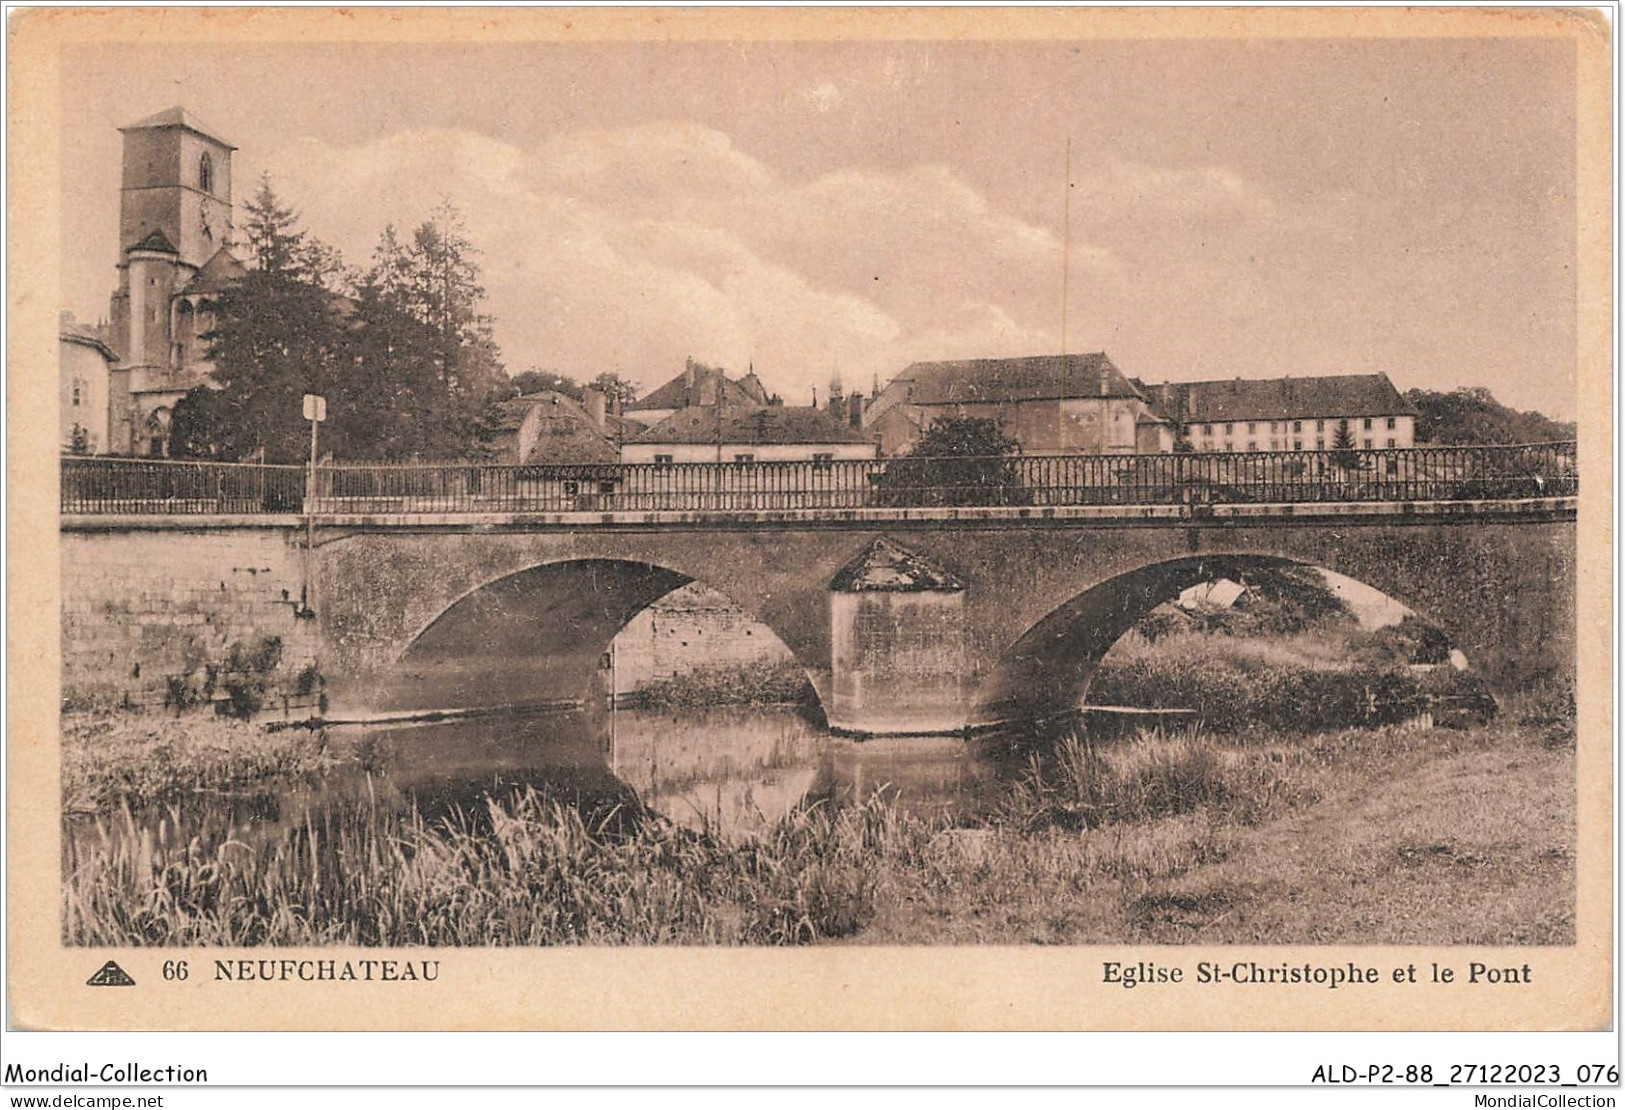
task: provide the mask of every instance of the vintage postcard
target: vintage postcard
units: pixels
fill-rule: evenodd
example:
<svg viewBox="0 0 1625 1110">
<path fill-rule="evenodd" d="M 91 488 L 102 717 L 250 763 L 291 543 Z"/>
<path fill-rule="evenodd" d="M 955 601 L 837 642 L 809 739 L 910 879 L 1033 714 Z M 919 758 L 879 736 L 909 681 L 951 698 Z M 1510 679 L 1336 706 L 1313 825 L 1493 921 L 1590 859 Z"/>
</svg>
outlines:
<svg viewBox="0 0 1625 1110">
<path fill-rule="evenodd" d="M 768 9 L 37 9 L 10 21 L 7 1023 L 24 1029 L 1600 1030 L 1613 1023 L 1610 27 L 1597 13 L 1556 9 Z"/>
</svg>

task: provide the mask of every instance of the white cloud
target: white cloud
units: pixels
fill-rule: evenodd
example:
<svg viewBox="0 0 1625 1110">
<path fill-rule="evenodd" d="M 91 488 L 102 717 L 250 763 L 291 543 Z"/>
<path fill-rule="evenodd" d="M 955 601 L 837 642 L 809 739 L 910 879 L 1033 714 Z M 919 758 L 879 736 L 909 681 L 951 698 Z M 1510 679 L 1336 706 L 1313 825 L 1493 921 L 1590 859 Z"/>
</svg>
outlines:
<svg viewBox="0 0 1625 1110">
<path fill-rule="evenodd" d="M 877 374 L 883 382 L 912 359 L 1023 353 L 1055 347 L 1061 246 L 1053 232 L 994 209 L 979 191 L 946 167 L 922 165 L 894 173 L 846 169 L 803 182 L 787 181 L 715 130 L 683 123 L 652 123 L 611 131 L 578 131 L 554 135 L 529 151 L 474 133 L 444 130 L 404 132 L 351 148 L 311 142 L 268 154 L 281 190 L 298 204 L 311 231 L 337 244 L 353 264 L 365 263 L 385 222 L 410 229 L 448 195 L 464 214 L 481 258 L 500 345 L 511 371 L 542 365 L 582 377 L 615 368 L 652 388 L 679 371 L 687 355 L 740 370 L 751 360 L 770 387 L 799 403 L 834 374 L 863 387 Z M 1100 248 L 1074 246 L 1073 271 L 1109 272 L 1113 260 Z"/>
</svg>

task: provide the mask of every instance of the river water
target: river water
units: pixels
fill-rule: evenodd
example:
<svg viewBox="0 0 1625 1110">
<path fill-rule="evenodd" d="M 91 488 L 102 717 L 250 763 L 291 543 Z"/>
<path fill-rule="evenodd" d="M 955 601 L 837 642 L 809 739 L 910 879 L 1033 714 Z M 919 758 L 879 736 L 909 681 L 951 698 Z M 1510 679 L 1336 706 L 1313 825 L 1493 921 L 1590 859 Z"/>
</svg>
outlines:
<svg viewBox="0 0 1625 1110">
<path fill-rule="evenodd" d="M 133 813 L 134 833 L 166 839 L 255 842 L 359 806 L 402 812 L 414 808 L 428 821 L 483 813 L 488 803 L 532 788 L 576 809 L 592 823 L 648 809 L 688 828 L 747 835 L 765 828 L 803 804 L 844 805 L 882 791 L 914 813 L 969 817 L 984 805 L 998 776 L 983 744 L 958 737 L 914 737 L 857 741 L 834 737 L 793 706 L 665 710 L 627 709 L 499 715 L 388 726 L 343 726 L 329 734 L 333 750 L 359 753 L 359 758 L 320 775 L 250 787 L 237 793 L 194 796 Z M 109 835 L 107 822 L 76 818 L 64 830 L 69 838 Z"/>
</svg>

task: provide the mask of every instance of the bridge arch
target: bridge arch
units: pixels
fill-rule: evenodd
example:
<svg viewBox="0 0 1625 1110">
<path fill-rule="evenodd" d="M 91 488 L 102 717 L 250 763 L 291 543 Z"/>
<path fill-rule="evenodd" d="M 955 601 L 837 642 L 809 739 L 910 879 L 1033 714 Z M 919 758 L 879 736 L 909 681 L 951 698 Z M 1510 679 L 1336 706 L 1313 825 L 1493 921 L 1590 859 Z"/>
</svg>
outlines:
<svg viewBox="0 0 1625 1110">
<path fill-rule="evenodd" d="M 1094 584 L 1050 611 L 1007 648 L 972 698 L 971 726 L 1053 717 L 1073 711 L 1082 702 L 1102 660 L 1120 638 L 1157 606 L 1172 600 L 1192 586 L 1222 578 L 1241 579 L 1257 572 L 1292 567 L 1315 568 L 1381 593 L 1442 630 L 1452 643 L 1458 642 L 1451 629 L 1384 590 L 1309 560 L 1272 553 L 1209 553 L 1147 564 Z"/>
<path fill-rule="evenodd" d="M 464 591 L 408 637 L 370 699 L 376 712 L 393 716 L 479 708 L 542 706 L 578 700 L 588 691 L 593 675 L 616 636 L 638 613 L 674 590 L 697 580 L 694 576 L 654 563 L 615 558 L 569 558 L 538 563 L 488 579 Z M 738 603 L 726 589 L 706 581 L 709 586 Z M 786 637 L 763 621 L 783 645 Z M 739 609 L 760 622 L 761 618 L 741 604 Z"/>
</svg>

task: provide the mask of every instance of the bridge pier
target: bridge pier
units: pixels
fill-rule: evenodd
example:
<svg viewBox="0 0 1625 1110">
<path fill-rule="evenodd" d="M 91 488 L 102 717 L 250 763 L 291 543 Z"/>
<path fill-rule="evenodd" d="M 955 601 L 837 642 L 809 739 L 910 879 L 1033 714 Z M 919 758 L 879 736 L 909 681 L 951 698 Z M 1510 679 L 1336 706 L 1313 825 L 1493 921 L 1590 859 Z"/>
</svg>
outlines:
<svg viewBox="0 0 1625 1110">
<path fill-rule="evenodd" d="M 966 718 L 965 697 L 964 584 L 949 573 L 884 538 L 877 538 L 829 582 L 831 694 L 825 708 L 831 730 L 850 735 L 911 735 L 953 733 L 963 729 Z"/>
</svg>

